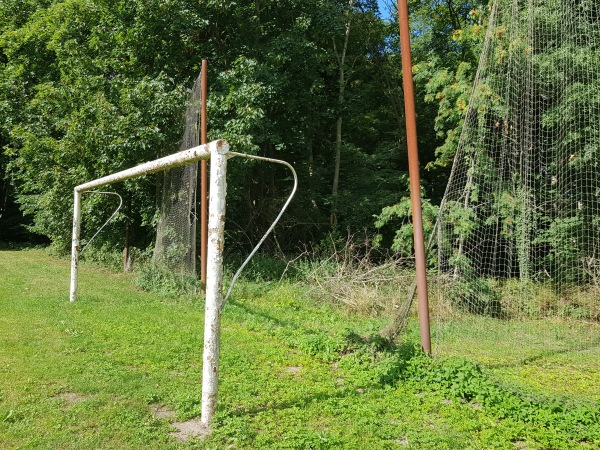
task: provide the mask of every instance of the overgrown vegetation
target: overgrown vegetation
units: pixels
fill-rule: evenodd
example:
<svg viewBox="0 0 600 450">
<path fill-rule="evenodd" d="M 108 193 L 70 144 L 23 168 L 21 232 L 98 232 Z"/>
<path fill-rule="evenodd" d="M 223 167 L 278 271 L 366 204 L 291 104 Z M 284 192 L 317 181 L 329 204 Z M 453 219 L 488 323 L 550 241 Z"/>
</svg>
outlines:
<svg viewBox="0 0 600 450">
<path fill-rule="evenodd" d="M 389 314 L 405 301 L 413 278 L 410 272 L 411 259 L 405 255 L 383 251 L 371 242 L 366 234 L 360 241 L 357 236 L 347 235 L 345 238 L 336 233 L 330 235 L 314 248 L 306 250 L 289 263 L 286 272 L 293 274 L 294 279 L 306 286 L 310 295 L 318 301 L 327 301 L 352 311 L 368 314 Z"/>
<path fill-rule="evenodd" d="M 563 19 L 576 17 L 576 30 L 528 47 L 521 32 L 510 32 L 501 24 L 490 30 L 499 74 L 514 73 L 515 95 L 505 95 L 499 77 L 484 78 L 472 105 L 468 100 L 490 14 L 487 0 L 423 1 L 410 3 L 420 156 L 424 168 L 422 192 L 425 234 L 436 236 L 434 224 L 466 116 L 485 136 L 465 144 L 466 183 L 441 213 L 451 230 L 429 255 L 430 282 L 444 294 L 432 307 L 439 353 L 463 357 L 430 360 L 417 351 L 414 312 L 410 309 L 413 247 L 404 138 L 400 59 L 395 18 L 382 19 L 373 0 L 274 0 L 226 2 L 131 0 L 4 0 L 0 12 L 0 239 L 39 242 L 50 240 L 56 255 L 63 255 L 70 243 L 72 186 L 177 150 L 186 94 L 198 72 L 200 56 L 210 60 L 209 138 L 226 138 L 237 151 L 289 160 L 299 173 L 301 191 L 277 232 L 249 265 L 224 314 L 222 401 L 214 433 L 207 441 L 180 445 L 169 435 L 171 419 L 156 417 L 152 408 L 168 408 L 180 420 L 198 416 L 202 323 L 198 281 L 151 263 L 150 250 L 154 239 L 161 174 L 117 184 L 126 206 L 83 255 L 82 294 L 76 305 L 67 305 L 54 271 L 66 280 L 66 262 L 39 252 L 1 252 L 0 447 L 65 448 L 442 448 L 598 448 L 599 291 L 598 194 L 594 181 L 600 132 L 595 115 L 578 116 L 579 111 L 598 111 L 598 75 L 590 69 L 580 82 L 564 83 L 597 57 L 597 45 L 582 38 L 597 35 L 598 11 L 593 1 L 527 3 L 535 8 L 523 23 L 541 36 L 556 33 Z M 227 272 L 268 226 L 289 183 L 280 170 L 239 161 L 229 166 Z M 523 148 L 533 157 L 532 181 L 522 183 L 525 170 L 489 150 L 525 132 L 533 137 Z M 114 209 L 114 197 L 84 196 L 83 236 L 88 239 Z M 379 334 L 397 311 L 408 316 L 402 342 L 391 343 Z M 527 119 L 510 122 L 510 100 L 519 111 L 529 95 L 538 103 Z M 132 274 L 120 274 L 125 245 L 134 261 Z M 477 258 L 480 250 L 500 241 L 505 247 L 491 257 Z M 539 79 L 526 81 L 521 72 L 539 69 Z M 500 183 L 487 198 L 484 190 L 494 180 Z M 527 63 L 509 71 L 509 60 Z"/>
<path fill-rule="evenodd" d="M 600 133 L 600 100 L 597 94 L 599 82 L 594 62 L 598 60 L 598 11 L 595 2 L 568 2 L 553 0 L 540 4 L 500 0 L 494 3 L 476 80 L 469 103 L 460 102 L 464 109 L 461 139 L 456 150 L 455 162 L 440 211 L 438 240 L 439 260 L 436 268 L 446 275 L 444 292 L 449 292 L 456 306 L 471 313 L 500 317 L 508 316 L 499 286 L 521 280 L 518 301 L 533 313 L 539 313 L 544 300 L 532 291 L 549 292 L 545 313 L 592 317 L 596 314 L 572 296 L 572 291 L 587 298 L 596 288 L 599 230 L 598 223 L 599 211 L 597 177 L 595 171 Z M 510 315 L 517 310 L 509 305 Z"/>
</svg>

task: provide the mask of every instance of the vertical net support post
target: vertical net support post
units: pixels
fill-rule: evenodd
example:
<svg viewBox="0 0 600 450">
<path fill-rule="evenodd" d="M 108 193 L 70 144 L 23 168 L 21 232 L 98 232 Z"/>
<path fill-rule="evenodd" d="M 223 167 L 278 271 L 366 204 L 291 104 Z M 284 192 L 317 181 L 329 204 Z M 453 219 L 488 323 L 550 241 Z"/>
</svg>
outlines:
<svg viewBox="0 0 600 450">
<path fill-rule="evenodd" d="M 200 194 L 200 200 L 199 204 L 201 221 L 200 222 L 200 278 L 202 283 L 206 286 L 207 266 L 208 230 L 207 221 L 208 203 L 207 184 L 207 161 L 201 160 L 199 169 L 200 177 L 199 175 L 200 186 L 199 190 Z M 208 87 L 207 64 L 207 60 L 202 60 L 201 79 L 201 94 L 200 117 L 200 143 L 204 145 L 207 141 L 207 101 Z"/>
<path fill-rule="evenodd" d="M 412 71 L 412 62 L 408 10 L 407 0 L 397 0 L 398 11 L 404 93 L 404 98 L 408 154 L 410 187 L 414 241 L 416 278 L 418 299 L 418 311 L 420 327 L 421 343 L 422 348 L 426 353 L 431 354 L 431 346 L 428 299 L 425 248 L 423 231 L 419 165 L 417 143 L 417 134 Z"/>
<path fill-rule="evenodd" d="M 210 176 L 207 259 L 205 314 L 202 385 L 201 416 L 201 421 L 206 427 L 210 426 L 217 407 L 218 379 L 220 346 L 220 332 L 221 312 L 223 304 L 223 258 L 226 197 L 226 171 L 228 155 L 228 148 L 221 147 L 211 154 L 210 169 Z"/>
</svg>

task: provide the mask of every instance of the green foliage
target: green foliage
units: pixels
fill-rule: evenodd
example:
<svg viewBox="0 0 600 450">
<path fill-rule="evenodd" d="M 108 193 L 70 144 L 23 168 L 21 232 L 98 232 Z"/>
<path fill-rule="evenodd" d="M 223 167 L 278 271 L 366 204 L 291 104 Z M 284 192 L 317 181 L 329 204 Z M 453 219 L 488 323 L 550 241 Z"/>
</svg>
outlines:
<svg viewBox="0 0 600 450">
<path fill-rule="evenodd" d="M 597 404 L 572 404 L 558 398 L 535 398 L 527 393 L 513 391 L 500 384 L 484 372 L 480 366 L 469 360 L 460 358 L 432 360 L 422 356 L 410 361 L 407 368 L 407 379 L 422 389 L 431 389 L 439 391 L 446 395 L 469 402 L 475 402 L 493 411 L 500 419 L 539 424 L 542 428 L 536 437 L 543 446 L 569 448 L 573 443 L 592 444 L 598 441 L 600 434 L 600 410 Z M 558 430 L 564 434 L 562 438 L 557 435 Z"/>
<path fill-rule="evenodd" d="M 400 87 L 388 81 L 399 76 L 397 61 L 386 50 L 388 36 L 395 33 L 393 25 L 378 19 L 376 2 L 359 2 L 351 12 L 354 30 L 348 47 L 354 64 L 348 65 L 345 108 L 337 112 L 338 67 L 333 42 L 344 38 L 347 4 L 317 0 L 238 2 L 234 9 L 226 2 L 196 2 L 55 0 L 51 1 L 3 2 L 0 11 L 0 134 L 7 157 L 0 159 L 0 171 L 7 167 L 20 205 L 33 222 L 33 230 L 68 249 L 72 188 L 77 184 L 177 150 L 182 128 L 181 116 L 187 91 L 198 72 L 200 56 L 209 59 L 210 96 L 208 100 L 210 139 L 226 138 L 236 150 L 292 161 L 300 176 L 302 193 L 295 201 L 277 241 L 285 250 L 294 249 L 307 236 L 316 243 L 329 231 L 327 223 L 333 170 L 331 150 L 336 116 L 342 114 L 346 124 L 340 186 L 340 227 L 361 230 L 374 214 L 393 199 L 397 176 L 407 166 L 397 147 Z M 230 168 L 228 228 L 239 249 L 245 249 L 264 232 L 290 182 L 281 170 L 263 164 L 237 161 Z M 131 207 L 98 239 L 116 247 L 122 246 L 125 223 L 136 229 L 135 244 L 144 248 L 152 239 L 159 179 L 151 177 L 114 186 L 122 194 L 131 194 Z M 110 207 L 100 202 L 83 217 L 90 229 L 98 226 Z"/>
<path fill-rule="evenodd" d="M 452 230 L 455 237 L 459 237 L 463 239 L 469 238 L 478 227 L 477 219 L 477 215 L 472 207 L 468 205 L 465 205 L 455 201 L 450 201 L 446 203 L 445 212 L 446 213 L 445 220 L 451 227 Z"/>
<path fill-rule="evenodd" d="M 490 280 L 480 278 L 476 278 L 472 280 L 464 279 L 453 283 L 448 293 L 448 297 L 451 302 L 461 310 L 466 311 L 472 314 L 482 315 L 499 318 L 503 316 L 500 294 Z"/>
<path fill-rule="evenodd" d="M 114 272 L 120 272 L 123 270 L 124 260 L 123 252 L 116 250 L 106 243 L 99 246 L 95 246 L 91 245 L 87 247 L 83 253 L 80 253 L 80 260 L 88 262 L 110 270 Z M 131 249 L 132 255 L 137 253 L 136 249 Z M 66 253 L 60 256 L 67 256 Z"/>
<path fill-rule="evenodd" d="M 425 100 L 429 102 L 437 102 L 439 106 L 437 115 L 435 119 L 435 129 L 438 138 L 443 139 L 443 144 L 436 149 L 436 160 L 429 163 L 428 168 L 433 168 L 435 164 L 445 168 L 452 164 L 462 129 L 462 121 L 466 112 L 474 76 L 472 63 L 462 62 L 458 67 L 455 74 L 450 73 L 448 69 L 443 68 L 435 71 L 435 67 L 431 62 L 430 67 L 424 68 L 419 67 L 415 77 L 419 78 L 429 77 L 426 85 L 427 93 Z M 427 73 L 418 73 L 422 71 Z"/>
<path fill-rule="evenodd" d="M 415 4 L 411 10 L 414 34 L 412 42 L 414 55 L 413 74 L 417 91 L 419 133 L 423 137 L 419 144 L 421 162 L 428 170 L 423 175 L 431 200 L 423 199 L 424 228 L 428 233 L 436 219 L 438 209 L 435 205 L 443 195 L 447 174 L 455 155 L 462 128 L 462 122 L 468 107 L 476 67 L 484 37 L 489 11 L 485 2 L 455 2 L 448 4 L 427 1 Z M 377 217 L 376 227 L 393 223 L 394 216 L 402 221 L 394 223 L 396 234 L 391 245 L 393 249 L 407 255 L 411 255 L 412 241 L 411 224 L 406 220 L 409 216 L 409 201 L 407 196 L 394 206 L 386 206 Z M 461 215 L 463 225 L 469 227 L 467 213 L 464 209 L 455 213 Z M 383 236 L 384 243 L 388 240 Z"/>
<path fill-rule="evenodd" d="M 538 243 L 547 243 L 552 245 L 553 251 L 547 255 L 544 262 L 548 269 L 552 270 L 554 278 L 559 282 L 573 283 L 579 281 L 581 277 L 584 253 L 580 247 L 581 243 L 574 239 L 573 236 L 578 236 L 583 224 L 581 218 L 577 217 L 569 217 L 554 219 L 548 228 L 536 238 Z"/>
<path fill-rule="evenodd" d="M 17 197 L 25 212 L 33 217 L 33 230 L 49 237 L 59 245 L 68 246 L 72 190 L 75 185 L 156 157 L 172 149 L 179 133 L 174 132 L 172 125 L 177 122 L 184 96 L 182 87 L 163 71 L 147 72 L 136 66 L 126 22 L 133 19 L 123 9 L 110 7 L 99 2 L 67 1 L 43 5 L 20 26 L 3 28 L 0 44 L 8 60 L 3 69 L 2 82 L 3 90 L 2 103 L 11 116 L 3 125 L 11 137 L 7 152 L 10 159 L 8 167 L 14 177 Z M 150 194 L 139 189 L 140 184 L 130 184 L 129 189 L 140 193 L 137 205 L 154 202 L 143 199 Z M 86 218 L 98 223 L 106 209 L 101 207 Z M 105 235 L 103 239 L 114 244 L 115 239 Z M 154 215 L 147 211 L 139 211 L 143 215 Z"/>
<path fill-rule="evenodd" d="M 412 205 L 410 196 L 405 196 L 395 205 L 384 207 L 379 215 L 375 216 L 375 225 L 380 232 L 385 228 L 392 226 L 395 232 L 390 248 L 402 257 L 410 257 L 414 252 L 414 240 L 412 220 Z M 439 207 L 432 204 L 429 199 L 421 198 L 423 229 L 426 243 L 429 240 L 433 232 L 439 209 Z M 383 232 L 376 237 L 375 243 L 380 245 L 385 239 Z M 430 262 L 433 262 L 433 257 L 430 253 Z"/>
<path fill-rule="evenodd" d="M 579 283 L 584 292 L 597 286 L 597 235 L 598 190 L 595 184 L 595 156 L 599 134 L 597 85 L 598 78 L 591 62 L 597 58 L 594 39 L 578 37 L 596 35 L 595 9 L 585 2 L 574 4 L 553 1 L 543 4 L 518 5 L 514 2 L 496 2 L 495 23 L 488 28 L 476 83 L 467 106 L 464 87 L 473 75 L 469 58 L 464 58 L 451 69 L 438 70 L 431 77 L 428 66 L 418 67 L 428 79 L 428 101 L 440 101 L 436 125 L 443 132 L 454 130 L 440 149 L 435 165 L 444 166 L 453 160 L 455 164 L 440 218 L 439 271 L 447 274 L 451 288 L 450 299 L 462 309 L 472 312 L 500 311 L 501 294 L 496 291 L 498 281 L 518 277 L 522 282 L 551 280 L 555 289 L 564 293 Z M 487 20 L 485 10 L 473 11 L 473 17 L 484 22 L 472 22 L 468 33 L 454 32 L 459 42 L 464 34 L 475 49 L 483 36 L 479 26 Z M 584 309 L 570 305 L 564 313 L 585 316 Z M 464 118 L 464 128 L 451 126 Z M 531 96 L 528 105 L 518 96 Z M 460 134 L 460 152 L 455 155 Z"/>
<path fill-rule="evenodd" d="M 424 101 L 435 105 L 437 111 L 432 125 L 440 144 L 435 150 L 435 160 L 430 161 L 427 166 L 429 169 L 449 167 L 453 161 L 462 129 L 462 121 L 466 113 L 470 98 L 475 72 L 486 30 L 489 11 L 485 2 L 459 2 L 455 5 L 429 4 L 425 2 L 416 14 L 419 19 L 431 24 L 424 35 L 418 36 L 416 45 L 424 47 L 422 51 L 428 52 L 428 57 L 416 61 L 414 72 L 416 82 L 424 84 Z"/>
<path fill-rule="evenodd" d="M 274 256 L 263 252 L 257 252 L 253 257 L 241 273 L 242 278 L 249 281 L 262 282 L 269 282 L 278 281 L 285 276 L 293 278 L 297 275 L 296 270 L 288 271 L 288 264 L 283 258 Z M 236 272 L 248 255 L 230 255 L 226 257 L 227 266 L 226 271 L 232 274 Z"/>
</svg>

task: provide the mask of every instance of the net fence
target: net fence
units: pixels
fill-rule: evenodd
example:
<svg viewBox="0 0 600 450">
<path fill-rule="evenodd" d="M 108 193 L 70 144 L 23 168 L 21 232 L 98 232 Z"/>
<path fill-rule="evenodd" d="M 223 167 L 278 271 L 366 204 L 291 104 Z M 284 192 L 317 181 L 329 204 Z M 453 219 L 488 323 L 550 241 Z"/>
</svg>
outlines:
<svg viewBox="0 0 600 450">
<path fill-rule="evenodd" d="M 166 268 L 178 274 L 196 276 L 197 194 L 197 181 L 198 177 L 197 162 L 188 165 L 171 169 L 164 173 L 160 211 L 157 227 L 157 234 L 153 257 L 153 261 L 157 266 Z M 201 105 L 201 76 L 195 80 L 193 88 L 188 98 L 185 114 L 185 128 L 180 149 L 182 151 L 199 145 L 199 117 Z"/>
<path fill-rule="evenodd" d="M 472 341 L 454 345 L 474 352 L 486 336 L 514 357 L 528 357 L 520 352 L 523 340 L 533 338 L 532 327 L 547 331 L 536 335 L 539 349 L 564 349 L 566 344 L 581 348 L 600 343 L 600 94 L 600 3 L 596 0 L 497 0 L 492 8 L 487 34 L 452 171 L 440 212 L 437 235 L 437 300 L 433 301 L 441 352 L 451 352 L 452 328 L 463 327 Z M 556 335 L 556 320 L 569 325 Z"/>
</svg>

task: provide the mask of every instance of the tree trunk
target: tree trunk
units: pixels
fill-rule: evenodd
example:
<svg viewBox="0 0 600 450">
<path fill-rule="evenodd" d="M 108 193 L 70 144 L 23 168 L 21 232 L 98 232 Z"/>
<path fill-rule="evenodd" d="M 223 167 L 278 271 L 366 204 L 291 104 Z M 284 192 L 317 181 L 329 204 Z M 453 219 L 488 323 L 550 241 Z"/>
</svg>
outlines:
<svg viewBox="0 0 600 450">
<path fill-rule="evenodd" d="M 335 154 L 334 172 L 332 188 L 332 197 L 330 221 L 332 226 L 337 224 L 337 213 L 338 195 L 341 160 L 342 136 L 342 129 L 343 121 L 342 112 L 344 101 L 345 88 L 347 81 L 345 71 L 345 65 L 352 19 L 352 11 L 354 0 L 349 0 L 348 5 L 348 14 L 345 29 L 344 43 L 341 55 L 337 53 L 337 47 L 334 38 L 333 43 L 334 49 L 338 61 L 339 73 L 338 108 L 338 115 L 336 123 Z"/>
<path fill-rule="evenodd" d="M 342 128 L 342 120 L 341 113 L 337 119 L 336 128 L 335 157 L 334 172 L 332 191 L 331 220 L 330 218 L 331 225 L 337 225 L 337 207 L 338 197 L 339 177 L 341 161 Z"/>
</svg>

